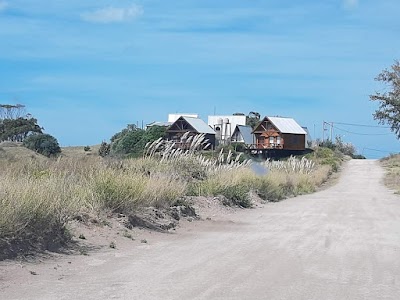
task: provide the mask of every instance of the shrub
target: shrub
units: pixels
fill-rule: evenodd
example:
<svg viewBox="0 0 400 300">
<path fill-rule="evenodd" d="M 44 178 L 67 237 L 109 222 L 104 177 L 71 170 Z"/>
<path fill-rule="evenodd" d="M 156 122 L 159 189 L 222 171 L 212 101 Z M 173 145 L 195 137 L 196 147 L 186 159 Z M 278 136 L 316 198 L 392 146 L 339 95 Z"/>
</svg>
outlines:
<svg viewBox="0 0 400 300">
<path fill-rule="evenodd" d="M 335 155 L 333 150 L 330 148 L 322 147 L 318 147 L 315 151 L 314 153 L 317 159 L 318 158 L 323 158 L 321 159 L 333 157 Z"/>
<path fill-rule="evenodd" d="M 85 152 L 91 151 L 91 150 L 90 146 L 85 146 L 84 149 Z"/>
<path fill-rule="evenodd" d="M 111 146 L 111 145 L 103 141 L 100 146 L 99 151 L 100 152 L 98 152 L 101 157 L 105 157 L 109 155 L 110 154 Z"/>
<path fill-rule="evenodd" d="M 34 151 L 48 157 L 55 156 L 61 153 L 61 149 L 56 138 L 48 134 L 33 134 L 24 140 L 23 144 L 25 147 Z"/>
<path fill-rule="evenodd" d="M 111 138 L 112 146 L 112 150 L 115 154 L 122 155 L 128 155 L 131 157 L 137 157 L 143 154 L 147 143 L 151 143 L 165 136 L 166 128 L 159 126 L 153 126 L 146 130 L 138 128 L 134 125 L 129 125 L 120 132 L 116 134 Z"/>
<path fill-rule="evenodd" d="M 256 184 L 255 192 L 261 199 L 271 201 L 277 201 L 281 200 L 285 198 L 283 191 L 283 189 L 276 184 L 274 184 L 272 180 L 271 180 L 266 176 L 259 178 Z"/>
<path fill-rule="evenodd" d="M 225 196 L 225 197 L 233 202 L 233 204 L 237 205 L 244 208 L 248 208 L 252 206 L 252 205 L 249 193 L 249 187 L 243 184 L 237 184 L 239 185 L 231 186 L 227 186 L 223 188 L 220 192 L 221 195 Z"/>
<path fill-rule="evenodd" d="M 245 144 L 240 142 L 234 142 L 232 143 L 231 144 L 231 145 L 234 151 L 239 152 L 245 152 L 247 148 Z"/>
</svg>

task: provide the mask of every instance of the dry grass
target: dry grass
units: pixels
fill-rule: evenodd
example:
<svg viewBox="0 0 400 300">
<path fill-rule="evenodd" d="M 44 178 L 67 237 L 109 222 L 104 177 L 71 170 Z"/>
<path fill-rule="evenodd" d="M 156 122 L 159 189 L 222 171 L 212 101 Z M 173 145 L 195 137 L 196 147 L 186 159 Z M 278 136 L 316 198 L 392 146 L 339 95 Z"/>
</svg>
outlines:
<svg viewBox="0 0 400 300">
<path fill-rule="evenodd" d="M 396 154 L 398 155 L 391 155 L 381 160 L 381 162 L 387 171 L 386 175 L 384 180 L 386 185 L 390 188 L 395 190 L 397 191 L 395 192 L 400 194 L 400 154 Z"/>
<path fill-rule="evenodd" d="M 318 166 L 305 159 L 301 161 L 293 158 L 288 162 L 288 167 L 272 167 L 262 175 L 255 173 L 249 161 L 240 162 L 238 158 L 233 160 L 230 153 L 225 157 L 221 152 L 217 160 L 206 159 L 196 152 L 176 152 L 171 149 L 169 155 L 158 156 L 155 152 L 144 158 L 123 160 L 102 158 L 97 155 L 88 155 L 82 148 L 69 148 L 59 159 L 48 159 L 21 147 L 0 147 L 0 216 L 0 260 L 2 248 L 7 247 L 18 241 L 25 240 L 32 244 L 43 238 L 53 238 L 52 233 L 65 233 L 65 226 L 71 219 L 83 214 L 99 215 L 105 212 L 120 212 L 128 214 L 135 212 L 139 207 L 168 207 L 187 195 L 212 196 L 222 195 L 232 203 L 244 207 L 250 207 L 252 203 L 249 194 L 256 193 L 265 200 L 277 201 L 289 196 L 303 194 L 312 192 L 326 180 L 331 171 L 330 165 Z"/>
<path fill-rule="evenodd" d="M 39 239 L 50 237 L 54 233 L 65 233 L 65 226 L 69 220 L 84 213 L 96 215 L 109 211 L 131 213 L 141 206 L 152 206 L 163 207 L 172 205 L 175 201 L 186 194 L 186 183 L 168 173 L 153 172 L 148 174 L 137 168 L 134 160 L 122 161 L 110 161 L 91 156 L 78 158 L 61 157 L 55 160 L 27 158 L 15 160 L 8 157 L 0 160 L 0 216 L 0 260 L 2 248 L 25 240 L 28 244 L 37 243 Z M 52 236 L 58 239 L 60 236 Z"/>
</svg>

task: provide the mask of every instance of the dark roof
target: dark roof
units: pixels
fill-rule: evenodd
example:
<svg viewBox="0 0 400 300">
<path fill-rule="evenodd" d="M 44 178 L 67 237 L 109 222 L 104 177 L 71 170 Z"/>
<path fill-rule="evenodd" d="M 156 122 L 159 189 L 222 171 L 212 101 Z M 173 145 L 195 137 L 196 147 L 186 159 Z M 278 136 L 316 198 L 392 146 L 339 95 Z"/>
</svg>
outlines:
<svg viewBox="0 0 400 300">
<path fill-rule="evenodd" d="M 248 145 L 253 144 L 253 136 L 252 132 L 253 130 L 251 126 L 237 125 L 235 130 L 236 132 L 236 129 L 240 132 L 243 138 L 244 142 L 244 143 Z"/>
</svg>

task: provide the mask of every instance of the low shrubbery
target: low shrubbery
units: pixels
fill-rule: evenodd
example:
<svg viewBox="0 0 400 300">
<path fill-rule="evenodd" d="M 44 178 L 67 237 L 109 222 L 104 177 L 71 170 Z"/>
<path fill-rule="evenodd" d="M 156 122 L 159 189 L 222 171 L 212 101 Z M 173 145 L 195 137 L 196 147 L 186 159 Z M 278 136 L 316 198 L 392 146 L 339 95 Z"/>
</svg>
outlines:
<svg viewBox="0 0 400 300">
<path fill-rule="evenodd" d="M 40 134 L 33 134 L 24 139 L 23 144 L 25 147 L 38 153 L 48 157 L 56 156 L 61 153 L 61 149 L 56 138 L 48 134 L 44 134 L 38 133 Z"/>
<path fill-rule="evenodd" d="M 307 155 L 306 156 L 307 158 L 312 160 L 321 165 L 326 165 L 330 166 L 333 172 L 338 172 L 339 168 L 345 157 L 344 157 L 343 153 L 330 149 L 332 148 L 321 147 L 317 147 L 314 152 Z"/>
<path fill-rule="evenodd" d="M 326 149 L 325 151 L 329 149 L 333 151 L 336 154 L 334 155 L 340 157 L 343 156 L 347 156 L 354 159 L 365 159 L 364 155 L 358 154 L 357 153 L 356 148 L 352 143 L 348 143 L 344 142 L 340 136 L 337 136 L 334 142 L 330 140 L 326 140 L 319 143 L 319 147 L 318 148 Z"/>
</svg>

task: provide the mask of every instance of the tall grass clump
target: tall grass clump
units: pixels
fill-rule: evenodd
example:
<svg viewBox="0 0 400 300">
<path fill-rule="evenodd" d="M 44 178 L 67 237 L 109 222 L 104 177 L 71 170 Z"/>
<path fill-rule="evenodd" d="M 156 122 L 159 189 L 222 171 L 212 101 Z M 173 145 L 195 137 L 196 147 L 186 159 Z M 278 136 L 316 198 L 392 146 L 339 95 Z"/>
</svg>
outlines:
<svg viewBox="0 0 400 300">
<path fill-rule="evenodd" d="M 108 169 L 104 169 L 92 175 L 90 182 L 93 193 L 91 204 L 99 209 L 109 209 L 116 212 L 132 213 L 139 208 L 145 206 L 167 207 L 177 200 L 185 195 L 186 191 L 186 183 L 176 179 L 171 176 L 164 174 L 154 174 L 149 176 L 144 174 L 137 173 L 123 172 L 116 170 Z"/>
<path fill-rule="evenodd" d="M 29 248 L 31 244 L 44 249 L 56 241 L 67 241 L 69 236 L 65 230 L 67 222 L 83 213 L 90 213 L 98 215 L 105 211 L 131 213 L 143 206 L 167 207 L 186 194 L 187 183 L 167 171 L 170 166 L 161 166 L 151 159 L 142 162 L 143 166 L 153 166 L 150 173 L 144 171 L 136 166 L 137 160 L 110 160 L 88 156 L 77 159 L 62 157 L 57 159 L 37 160 L 32 159 L 18 160 L 0 160 L 0 257 L 2 249 L 21 249 L 21 241 Z"/>
<path fill-rule="evenodd" d="M 0 190 L 0 250 L 5 250 L 5 253 L 0 251 L 0 260 L 3 255 L 8 256 L 7 250 L 9 251 L 16 247 L 17 249 L 27 247 L 31 245 L 46 249 L 63 245 L 68 237 L 68 233 L 65 229 L 65 225 L 71 215 L 75 215 L 79 210 L 81 206 L 81 200 L 78 183 L 72 184 L 62 179 L 49 175 L 43 176 L 21 177 L 5 176 L 2 173 L 0 180 L 2 184 Z"/>
<path fill-rule="evenodd" d="M 229 170 L 217 173 L 215 172 L 205 180 L 193 182 L 190 187 L 191 195 L 200 196 L 223 196 L 234 204 L 243 207 L 251 207 L 250 191 L 253 189 L 253 182 L 256 175 L 248 168 L 240 168 L 242 169 Z"/>
<path fill-rule="evenodd" d="M 388 187 L 395 190 L 399 195 L 400 191 L 400 154 L 392 154 L 389 156 L 381 159 L 380 161 L 386 170 L 386 173 L 384 181 L 387 187 Z"/>
</svg>

